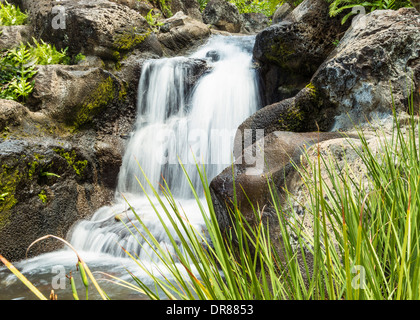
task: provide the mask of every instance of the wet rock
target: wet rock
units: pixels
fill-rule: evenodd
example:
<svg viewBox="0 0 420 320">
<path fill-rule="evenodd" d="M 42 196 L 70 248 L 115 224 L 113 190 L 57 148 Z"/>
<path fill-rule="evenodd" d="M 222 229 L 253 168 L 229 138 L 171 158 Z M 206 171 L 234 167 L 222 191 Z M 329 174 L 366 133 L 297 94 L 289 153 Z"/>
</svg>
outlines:
<svg viewBox="0 0 420 320">
<path fill-rule="evenodd" d="M 216 62 L 220 60 L 220 53 L 214 50 L 210 51 L 206 53 L 206 58 L 210 58 L 212 62 Z"/>
</svg>

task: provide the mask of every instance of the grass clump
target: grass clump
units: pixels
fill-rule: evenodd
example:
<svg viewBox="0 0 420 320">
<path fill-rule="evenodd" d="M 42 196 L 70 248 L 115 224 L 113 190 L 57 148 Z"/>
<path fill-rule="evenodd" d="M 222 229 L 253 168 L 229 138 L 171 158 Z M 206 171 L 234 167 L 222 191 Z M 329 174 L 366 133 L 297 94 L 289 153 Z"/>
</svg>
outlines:
<svg viewBox="0 0 420 320">
<path fill-rule="evenodd" d="M 154 299 L 252 300 L 259 299 L 351 300 L 355 299 L 384 300 L 420 299 L 420 175 L 418 121 L 413 115 L 408 128 L 402 128 L 394 113 L 395 121 L 392 136 L 387 135 L 379 130 L 374 131 L 380 145 L 379 152 L 375 152 L 363 131 L 359 130 L 360 145 L 352 144 L 352 139 L 346 139 L 366 170 L 363 175 L 351 175 L 352 167 L 348 162 L 338 171 L 336 160 L 315 147 L 312 151 L 315 155 L 315 160 L 310 157 L 310 151 L 305 152 L 306 166 L 295 165 L 305 187 L 305 195 L 302 205 L 305 209 L 305 215 L 311 222 L 311 228 L 307 228 L 293 212 L 294 195 L 288 194 L 286 202 L 280 201 L 274 185 L 269 182 L 273 208 L 278 220 L 278 226 L 268 225 L 263 221 L 262 209 L 254 208 L 255 222 L 251 224 L 244 217 L 233 198 L 230 215 L 233 221 L 230 230 L 223 232 L 218 225 L 204 168 L 198 168 L 204 189 L 205 204 L 199 197 L 190 180 L 190 185 L 206 224 L 207 232 L 194 229 L 172 195 L 167 185 L 163 185 L 160 193 L 152 187 L 153 198 L 158 200 L 160 207 L 154 206 L 157 217 L 164 226 L 176 252 L 169 253 L 165 245 L 161 245 L 143 223 L 139 215 L 134 214 L 145 231 L 134 235 L 145 240 L 149 249 L 159 260 L 158 273 L 153 272 L 132 254 L 127 252 L 155 284 L 154 290 L 133 275 L 136 285 L 120 284 L 134 287 Z M 281 241 L 270 238 L 270 228 L 278 227 Z M 169 273 L 172 280 L 157 275 Z"/>
<path fill-rule="evenodd" d="M 278 225 L 269 225 L 264 221 L 263 208 L 254 207 L 254 219 L 251 223 L 241 213 L 235 196 L 229 204 L 231 224 L 229 230 L 221 230 L 213 203 L 205 168 L 197 166 L 204 193 L 204 202 L 195 188 L 185 169 L 181 164 L 206 226 L 206 230 L 196 230 L 177 202 L 164 180 L 160 191 L 156 190 L 143 172 L 152 194 L 148 195 L 145 187 L 139 182 L 164 229 L 174 250 L 170 252 L 166 243 L 160 243 L 132 207 L 135 218 L 142 228 L 141 232 L 132 221 L 120 221 L 147 252 L 157 258 L 152 269 L 134 254 L 124 250 L 150 279 L 143 281 L 132 274 L 133 283 L 109 275 L 113 282 L 145 294 L 151 299 L 214 300 L 343 300 L 415 300 L 420 299 L 420 188 L 419 119 L 411 116 L 407 127 L 402 127 L 394 113 L 394 125 L 391 135 L 376 129 L 374 137 L 380 146 L 374 150 L 371 140 L 362 130 L 358 130 L 358 145 L 347 138 L 351 150 L 357 154 L 363 172 L 356 176 L 353 171 L 355 166 L 345 160 L 344 165 L 338 166 L 337 159 L 324 152 L 318 144 L 304 153 L 303 166 L 294 164 L 304 186 L 302 206 L 310 224 L 310 229 L 294 212 L 295 196 L 286 190 L 286 200 L 281 201 L 274 184 L 267 179 L 271 197 L 273 213 L 277 216 Z M 279 229 L 278 238 L 271 238 L 270 230 L 275 227 Z M 414 102 L 410 101 L 411 113 L 414 114 Z M 236 194 L 236 184 L 233 180 L 233 194 Z M 151 279 L 154 287 L 147 285 Z"/>
</svg>

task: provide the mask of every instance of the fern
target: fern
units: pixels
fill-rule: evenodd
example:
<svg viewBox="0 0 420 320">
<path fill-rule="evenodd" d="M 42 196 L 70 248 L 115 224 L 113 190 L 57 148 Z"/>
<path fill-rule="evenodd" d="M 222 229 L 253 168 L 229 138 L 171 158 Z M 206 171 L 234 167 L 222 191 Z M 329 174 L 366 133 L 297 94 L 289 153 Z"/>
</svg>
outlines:
<svg viewBox="0 0 420 320">
<path fill-rule="evenodd" d="M 9 4 L 6 0 L 5 4 L 4 4 L 0 2 L 0 25 L 6 26 L 19 25 L 23 25 L 26 21 L 28 16 L 24 13 L 22 13 L 20 9 L 14 5 Z"/>
<path fill-rule="evenodd" d="M 380 0 L 372 2 L 356 0 L 326 0 L 330 3 L 329 10 L 330 17 L 334 17 L 341 14 L 347 10 L 355 8 L 359 6 L 365 8 L 366 12 L 371 12 L 375 10 L 397 10 L 403 7 L 410 7 L 411 5 L 409 0 Z M 352 10 L 345 15 L 342 19 L 343 24 L 347 21 L 349 17 L 359 13 L 356 11 Z"/>
<path fill-rule="evenodd" d="M 22 43 L 17 47 L 1 53 L 0 58 L 0 99 L 4 99 L 21 101 L 26 99 L 32 91 L 34 86 L 34 81 L 30 81 L 37 72 L 36 65 L 57 64 L 68 64 L 70 60 L 66 53 L 68 48 L 59 51 L 53 46 L 41 40 L 39 42 L 33 38 L 33 45 L 26 45 Z"/>
</svg>

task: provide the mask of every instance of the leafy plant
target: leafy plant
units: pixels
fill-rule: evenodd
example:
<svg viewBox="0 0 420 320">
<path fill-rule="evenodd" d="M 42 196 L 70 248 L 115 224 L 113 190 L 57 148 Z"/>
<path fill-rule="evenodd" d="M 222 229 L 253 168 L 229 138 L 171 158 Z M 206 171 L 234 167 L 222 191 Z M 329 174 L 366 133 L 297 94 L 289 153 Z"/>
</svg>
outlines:
<svg viewBox="0 0 420 320">
<path fill-rule="evenodd" d="M 372 2 L 368 1 L 358 0 L 328 0 L 330 3 L 330 16 L 334 17 L 349 9 L 355 9 L 358 7 L 363 7 L 367 13 L 371 12 L 375 10 L 389 10 L 387 9 L 397 10 L 403 7 L 407 7 L 411 6 L 410 1 L 408 0 L 380 0 Z M 343 17 L 342 21 L 343 25 L 347 20 L 351 16 L 359 13 L 358 10 L 352 10 Z"/>
<path fill-rule="evenodd" d="M 45 203 L 43 204 L 47 203 L 47 196 L 45 192 L 45 190 L 42 190 L 38 195 L 38 196 L 42 203 Z"/>
<path fill-rule="evenodd" d="M 30 53 L 35 60 L 36 58 L 36 63 L 40 65 L 61 64 L 69 64 L 70 60 L 66 53 L 68 48 L 58 51 L 55 46 L 44 42 L 41 38 L 40 43 L 34 38 L 32 40 L 34 44 L 29 46 Z"/>
<path fill-rule="evenodd" d="M 271 16 L 275 11 L 278 6 L 279 5 L 284 3 L 286 1 L 282 0 L 271 0 L 267 1 L 259 0 L 227 0 L 236 6 L 241 14 L 244 13 L 261 13 L 266 15 L 267 16 Z"/>
<path fill-rule="evenodd" d="M 160 27 L 164 25 L 164 23 L 160 22 L 157 20 L 160 16 L 160 14 L 153 14 L 153 9 L 151 10 L 150 10 L 146 16 L 146 20 L 151 28 L 153 32 L 159 32 Z"/>
<path fill-rule="evenodd" d="M 36 39 L 33 39 L 33 45 L 21 43 L 18 47 L 2 52 L 0 56 L 0 99 L 19 100 L 25 100 L 33 90 L 34 82 L 30 80 L 37 72 L 36 65 L 57 64 L 68 64 L 71 60 L 66 54 L 67 49 L 58 51 L 54 46 L 43 41 L 38 42 Z"/>
<path fill-rule="evenodd" d="M 36 74 L 35 65 L 36 61 L 29 50 L 25 45 L 21 44 L 20 46 L 5 52 L 0 57 L 0 86 L 2 90 L 0 92 L 0 98 L 4 99 L 17 100 L 21 98 L 25 99 L 32 91 L 34 83 L 29 80 Z"/>
<path fill-rule="evenodd" d="M 79 53 L 75 56 L 74 56 L 73 60 L 73 64 L 77 64 L 81 61 L 85 60 L 86 58 L 86 56 L 81 53 Z"/>
<path fill-rule="evenodd" d="M 6 1 L 4 4 L 0 2 L 0 25 L 6 26 L 19 25 L 23 25 L 26 21 L 28 16 L 24 13 L 22 13 L 19 7 L 10 4 Z"/>
</svg>

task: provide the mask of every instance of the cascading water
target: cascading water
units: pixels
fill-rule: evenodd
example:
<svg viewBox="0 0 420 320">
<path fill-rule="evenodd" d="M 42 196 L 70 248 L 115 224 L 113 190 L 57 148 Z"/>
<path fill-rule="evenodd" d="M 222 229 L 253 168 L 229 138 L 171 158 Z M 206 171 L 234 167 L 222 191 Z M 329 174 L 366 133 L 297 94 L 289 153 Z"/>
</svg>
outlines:
<svg viewBox="0 0 420 320">
<path fill-rule="evenodd" d="M 121 247 L 139 256 L 140 261 L 152 264 L 153 257 L 141 247 L 138 241 L 123 224 L 115 219 L 116 215 L 123 219 L 128 219 L 132 213 L 122 195 L 125 197 L 157 240 L 171 249 L 171 244 L 149 201 L 144 195 L 139 182 L 149 191 L 146 178 L 142 175 L 141 167 L 154 188 L 158 190 L 164 178 L 172 193 L 181 204 L 191 223 L 198 228 L 203 228 L 202 217 L 179 162 L 182 162 L 196 190 L 201 190 L 201 182 L 196 167 L 196 162 L 205 165 L 207 176 L 209 181 L 232 162 L 233 138 L 240 123 L 258 109 L 260 105 L 258 85 L 252 63 L 252 50 L 255 37 L 228 37 L 216 36 L 191 56 L 145 61 L 139 84 L 138 114 L 135 129 L 128 143 L 119 176 L 114 206 L 100 208 L 91 219 L 81 221 L 74 226 L 69 234 L 69 242 L 77 249 L 87 262 L 101 270 L 112 264 L 114 271 L 122 265 L 131 265 Z M 29 274 L 42 273 L 53 265 L 75 262 L 70 250 L 61 250 L 17 263 L 18 268 Z M 5 272 L 0 269 L 0 275 Z"/>
</svg>

